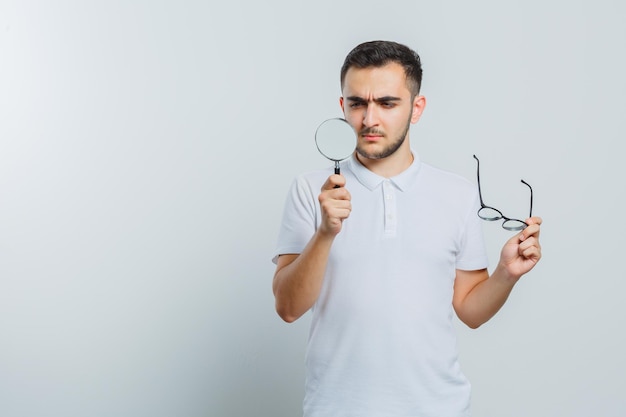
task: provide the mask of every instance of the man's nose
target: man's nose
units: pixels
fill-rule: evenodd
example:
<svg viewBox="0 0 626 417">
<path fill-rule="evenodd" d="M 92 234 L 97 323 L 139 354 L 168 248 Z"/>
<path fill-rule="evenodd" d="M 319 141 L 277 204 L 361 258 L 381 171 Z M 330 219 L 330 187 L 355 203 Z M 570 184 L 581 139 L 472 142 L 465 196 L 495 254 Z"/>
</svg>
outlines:
<svg viewBox="0 0 626 417">
<path fill-rule="evenodd" d="M 370 103 L 367 107 L 363 116 L 363 125 L 369 127 L 377 125 L 378 121 L 378 117 L 377 112 L 374 105 Z"/>
</svg>

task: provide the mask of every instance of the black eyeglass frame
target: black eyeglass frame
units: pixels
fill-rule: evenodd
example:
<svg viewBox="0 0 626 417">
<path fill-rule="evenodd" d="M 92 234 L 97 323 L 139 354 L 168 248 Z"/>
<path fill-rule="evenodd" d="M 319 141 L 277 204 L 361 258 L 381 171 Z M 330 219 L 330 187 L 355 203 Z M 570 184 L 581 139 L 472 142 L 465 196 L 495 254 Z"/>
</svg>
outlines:
<svg viewBox="0 0 626 417">
<path fill-rule="evenodd" d="M 479 196 L 481 207 L 476 214 L 482 219 L 488 221 L 492 221 L 503 220 L 502 227 L 507 230 L 514 231 L 519 231 L 525 229 L 528 225 L 525 221 L 504 216 L 501 211 L 491 206 L 485 205 L 482 196 L 479 171 L 480 167 L 480 162 L 476 155 L 472 155 L 477 162 L 477 177 Z M 532 217 L 533 199 L 533 191 L 531 186 L 521 178 L 521 182 L 527 186 L 530 190 L 530 210 L 529 217 Z M 491 210 L 498 214 L 495 216 L 488 216 L 485 214 L 486 210 Z"/>
</svg>

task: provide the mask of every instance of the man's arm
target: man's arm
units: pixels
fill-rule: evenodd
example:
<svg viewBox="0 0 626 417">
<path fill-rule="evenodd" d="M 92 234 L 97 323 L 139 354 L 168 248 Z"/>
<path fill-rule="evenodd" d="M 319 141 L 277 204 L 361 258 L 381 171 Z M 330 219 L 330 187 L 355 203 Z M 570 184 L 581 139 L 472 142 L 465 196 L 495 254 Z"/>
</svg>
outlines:
<svg viewBox="0 0 626 417">
<path fill-rule="evenodd" d="M 496 268 L 490 277 L 486 269 L 475 271 L 467 271 L 457 270 L 454 288 L 453 305 L 458 317 L 467 325 L 472 328 L 476 328 L 483 324 L 496 314 L 506 301 L 511 291 L 521 276 L 530 271 L 541 258 L 541 248 L 539 241 L 541 218 L 533 217 L 526 221 L 530 225 L 518 234 L 507 241 L 502 250 L 500 260 Z"/>
<path fill-rule="evenodd" d="M 344 188 L 345 178 L 340 175 L 331 175 L 323 186 L 319 198 L 322 216 L 321 224 L 301 254 L 282 254 L 277 261 L 277 266 L 273 281 L 273 290 L 276 302 L 276 310 L 280 317 L 287 322 L 292 322 L 296 320 L 312 307 L 320 293 L 331 247 L 335 237 L 341 230 L 343 220 L 349 216 L 351 210 L 350 193 Z"/>
</svg>

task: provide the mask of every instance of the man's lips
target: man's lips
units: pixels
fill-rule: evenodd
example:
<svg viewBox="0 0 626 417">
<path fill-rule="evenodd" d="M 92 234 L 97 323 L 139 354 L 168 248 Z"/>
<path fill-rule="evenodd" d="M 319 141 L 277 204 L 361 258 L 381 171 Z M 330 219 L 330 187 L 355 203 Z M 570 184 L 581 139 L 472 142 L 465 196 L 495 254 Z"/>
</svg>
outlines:
<svg viewBox="0 0 626 417">
<path fill-rule="evenodd" d="M 377 141 L 381 139 L 382 137 L 382 135 L 369 134 L 365 134 L 361 136 L 367 141 Z"/>
</svg>

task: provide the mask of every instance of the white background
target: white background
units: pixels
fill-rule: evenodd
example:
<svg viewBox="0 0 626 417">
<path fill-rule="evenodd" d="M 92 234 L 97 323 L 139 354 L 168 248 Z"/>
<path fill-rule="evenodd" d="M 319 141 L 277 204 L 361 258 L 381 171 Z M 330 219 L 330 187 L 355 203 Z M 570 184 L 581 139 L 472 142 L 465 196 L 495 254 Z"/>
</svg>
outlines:
<svg viewBox="0 0 626 417">
<path fill-rule="evenodd" d="M 422 55 L 427 110 L 411 134 L 413 147 L 424 161 L 475 180 L 474 152 L 481 158 L 484 192 L 489 202 L 515 218 L 526 214 L 528 193 L 518 179 L 523 178 L 535 187 L 535 212 L 544 218 L 543 236 L 544 260 L 521 282 L 500 314 L 477 331 L 458 326 L 462 368 L 473 383 L 473 415 L 484 417 L 518 416 L 621 417 L 625 414 L 626 328 L 624 253 L 625 171 L 623 153 L 626 128 L 626 7 L 622 1 L 336 1 L 142 1 L 0 1 L 0 414 L 4 417 L 57 416 L 299 416 L 303 392 L 303 365 L 309 315 L 288 326 L 274 312 L 271 280 L 275 266 L 270 262 L 287 187 L 297 173 L 330 165 L 316 151 L 312 133 L 323 119 L 340 116 L 338 71 L 347 52 L 363 40 L 389 39 L 408 44 Z M 510 233 L 490 223 L 484 225 L 492 266 Z"/>
</svg>

